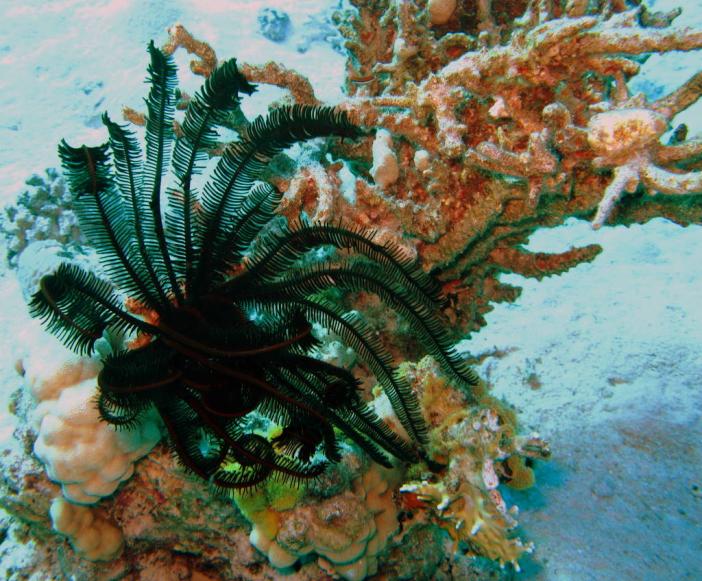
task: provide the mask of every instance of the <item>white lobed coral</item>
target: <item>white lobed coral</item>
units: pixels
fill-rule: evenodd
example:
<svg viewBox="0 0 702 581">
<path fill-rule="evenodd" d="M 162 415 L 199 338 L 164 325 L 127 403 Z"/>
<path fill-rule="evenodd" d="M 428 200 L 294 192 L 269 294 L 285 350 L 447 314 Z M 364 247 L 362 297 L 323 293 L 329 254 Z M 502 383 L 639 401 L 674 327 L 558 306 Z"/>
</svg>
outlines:
<svg viewBox="0 0 702 581">
<path fill-rule="evenodd" d="M 94 504 L 103 497 L 111 495 L 121 483 L 132 476 L 134 462 L 148 453 L 160 439 L 159 427 L 153 419 L 142 423 L 133 430 L 118 431 L 101 420 L 94 403 L 97 392 L 94 379 L 90 379 L 64 389 L 50 411 L 42 418 L 38 437 L 34 446 L 34 452 L 45 465 L 49 479 L 61 483 L 64 496 L 70 501 L 83 504 Z"/>
<path fill-rule="evenodd" d="M 111 495 L 123 481 L 131 477 L 134 462 L 148 453 L 160 439 L 159 427 L 155 420 L 148 419 L 133 429 L 118 431 L 100 419 L 94 400 L 97 392 L 95 377 L 100 367 L 97 360 L 73 355 L 55 339 L 36 328 L 37 338 L 29 356 L 23 360 L 26 385 L 38 403 L 32 418 L 38 434 L 33 451 L 45 465 L 49 478 L 61 485 L 64 497 L 69 501 L 84 504 L 94 504 L 103 497 Z"/>
<path fill-rule="evenodd" d="M 107 561 L 116 558 L 122 550 L 124 539 L 120 530 L 104 518 L 95 515 L 92 509 L 84 506 L 77 506 L 70 503 L 61 498 L 55 498 L 51 505 L 50 512 L 53 528 L 58 532 L 68 537 L 74 549 L 88 560 L 93 561 Z"/>
<path fill-rule="evenodd" d="M 373 160 L 373 165 L 371 169 L 371 174 L 375 182 L 380 188 L 384 190 L 396 182 L 399 176 L 399 167 L 397 158 L 393 149 L 392 138 L 389 131 L 382 129 L 377 132 L 372 146 Z"/>
<path fill-rule="evenodd" d="M 379 554 L 386 546 L 389 538 L 398 529 L 397 510 L 393 500 L 393 490 L 400 477 L 399 471 L 384 469 L 373 463 L 366 472 L 354 480 L 351 489 L 327 499 L 308 504 L 302 503 L 278 515 L 278 525 L 271 529 L 269 518 L 257 522 L 255 515 L 250 538 L 251 543 L 268 557 L 270 564 L 283 570 L 294 565 L 300 557 L 316 553 L 318 565 L 330 574 L 351 581 L 361 580 L 377 572 Z"/>
</svg>

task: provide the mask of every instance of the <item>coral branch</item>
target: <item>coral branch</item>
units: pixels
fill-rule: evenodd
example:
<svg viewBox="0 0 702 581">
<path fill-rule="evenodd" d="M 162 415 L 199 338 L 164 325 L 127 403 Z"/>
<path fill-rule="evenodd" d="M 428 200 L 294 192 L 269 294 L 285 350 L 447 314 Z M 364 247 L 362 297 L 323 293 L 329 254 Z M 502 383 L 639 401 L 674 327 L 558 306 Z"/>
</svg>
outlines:
<svg viewBox="0 0 702 581">
<path fill-rule="evenodd" d="M 702 71 L 689 79 L 686 83 L 670 94 L 658 100 L 651 104 L 652 110 L 656 111 L 663 115 L 668 119 L 672 119 L 677 113 L 686 109 L 696 102 L 702 95 Z"/>
<path fill-rule="evenodd" d="M 583 247 L 573 248 L 563 253 L 534 253 L 512 248 L 499 248 L 491 252 L 489 259 L 494 264 L 517 274 L 538 279 L 555 274 L 559 274 L 581 263 L 591 261 L 603 250 L 597 243 Z"/>
<path fill-rule="evenodd" d="M 248 80 L 252 82 L 259 82 L 276 86 L 289 90 L 294 103 L 310 105 L 317 105 L 321 103 L 315 96 L 312 86 L 308 79 L 302 75 L 279 64 L 273 62 L 269 62 L 264 65 L 257 66 L 251 65 L 243 65 L 240 70 Z"/>
<path fill-rule="evenodd" d="M 168 29 L 169 36 L 169 40 L 163 47 L 163 52 L 168 55 L 171 55 L 180 47 L 184 48 L 189 54 L 192 54 L 199 58 L 191 61 L 190 66 L 192 72 L 197 75 L 209 77 L 217 65 L 217 59 L 216 54 L 210 45 L 205 42 L 195 39 L 190 32 L 186 30 L 182 24 L 177 24 Z"/>
</svg>

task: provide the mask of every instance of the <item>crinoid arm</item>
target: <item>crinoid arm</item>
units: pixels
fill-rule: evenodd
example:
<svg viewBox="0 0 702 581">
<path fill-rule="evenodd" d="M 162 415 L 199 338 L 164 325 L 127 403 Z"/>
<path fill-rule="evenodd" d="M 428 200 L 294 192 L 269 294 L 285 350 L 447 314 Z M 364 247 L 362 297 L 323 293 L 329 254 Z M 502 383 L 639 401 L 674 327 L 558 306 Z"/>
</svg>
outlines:
<svg viewBox="0 0 702 581">
<path fill-rule="evenodd" d="M 64 173 L 75 196 L 79 224 L 95 248 L 105 278 L 68 264 L 43 278 L 29 309 L 70 348 L 89 354 L 106 329 L 140 338 L 136 346 L 105 356 L 98 380 L 97 408 L 102 419 L 119 429 L 130 429 L 155 410 L 162 418 L 171 448 L 183 466 L 218 490 L 255 488 L 271 477 L 294 482 L 316 477 L 341 457 L 339 438 L 342 433 L 384 466 L 419 460 L 428 436 L 417 399 L 387 350 L 361 319 L 322 299 L 322 292 L 332 287 L 373 292 L 403 316 L 448 374 L 469 384 L 475 379 L 452 349 L 436 315 L 443 303 L 438 285 L 394 245 L 377 243 L 371 232 L 338 224 L 297 223 L 268 229 L 282 197 L 278 189 L 260 179 L 270 160 L 292 144 L 317 137 L 356 137 L 362 134 L 344 112 L 328 106 L 282 106 L 244 127 L 237 140 L 226 147 L 200 192 L 196 186 L 218 138 L 217 130 L 233 114 L 240 116 L 240 96 L 255 92 L 231 59 L 219 65 L 189 102 L 178 131 L 174 130 L 177 77 L 173 58 L 149 44 L 146 144 L 143 151 L 132 129 L 102 116 L 109 140 L 98 147 L 72 147 L 63 140 L 59 147 Z M 385 391 L 410 441 L 395 433 L 359 395 L 359 382 L 351 372 L 320 360 L 312 324 L 327 326 L 360 355 Z M 304 255 L 321 247 L 333 247 L 343 254 L 341 261 L 302 266 Z M 144 319 L 124 307 L 125 295 L 140 306 Z M 173 176 L 166 188 L 168 170 Z"/>
<path fill-rule="evenodd" d="M 430 308 L 439 309 L 445 304 L 437 281 L 425 273 L 418 262 L 405 257 L 398 246 L 390 242 L 382 244 L 375 242 L 375 233 L 358 226 L 346 227 L 341 222 L 334 224 L 300 220 L 288 228 L 283 226 L 277 231 L 270 234 L 265 244 L 261 245 L 262 249 L 251 258 L 248 273 L 262 280 L 275 280 L 278 274 L 287 270 L 307 252 L 322 245 L 332 246 L 338 249 L 349 250 L 364 256 L 385 268 L 403 285 L 414 292 L 416 296 Z M 239 282 L 234 280 L 229 285 L 235 285 Z"/>
<path fill-rule="evenodd" d="M 41 319 L 49 331 L 56 335 L 71 349 L 81 354 L 88 354 L 92 352 L 96 341 L 101 338 L 106 329 L 125 332 L 148 331 L 153 330 L 150 325 L 124 311 L 110 284 L 92 273 L 74 265 L 64 263 L 60 265 L 54 273 L 45 276 L 40 280 L 39 289 L 33 296 L 29 304 L 29 311 L 32 316 Z"/>
<path fill-rule="evenodd" d="M 248 82 L 238 70 L 235 59 L 229 59 L 216 68 L 190 102 L 181 126 L 182 134 L 176 142 L 173 155 L 173 171 L 178 186 L 168 189 L 169 206 L 166 221 L 168 228 L 167 237 L 178 276 L 183 282 L 185 296 L 190 295 L 190 286 L 198 260 L 200 242 L 195 224 L 199 194 L 192 184 L 193 177 L 202 172 L 209 157 L 208 153 L 218 145 L 216 127 L 224 124 L 231 112 L 239 110 L 240 92 L 251 96 L 257 88 Z"/>
<path fill-rule="evenodd" d="M 387 304 L 397 311 L 408 321 L 428 351 L 440 364 L 445 372 L 458 382 L 474 386 L 477 382 L 477 376 L 458 356 L 444 331 L 440 320 L 428 306 L 412 292 L 402 285 L 401 277 L 377 263 L 357 260 L 334 263 L 318 264 L 293 270 L 278 277 L 260 289 L 261 292 L 287 296 L 291 298 L 310 296 L 321 292 L 329 288 L 338 287 L 354 291 L 366 291 L 375 293 Z"/>
<path fill-rule="evenodd" d="M 269 198 L 273 192 L 254 192 L 261 201 L 254 205 L 246 202 L 257 179 L 272 157 L 298 141 L 333 135 L 344 137 L 354 137 L 360 134 L 360 130 L 350 123 L 345 112 L 329 107 L 295 105 L 280 107 L 272 111 L 268 117 L 259 117 L 249 125 L 240 140 L 229 145 L 215 168 L 212 178 L 205 186 L 201 201 L 203 210 L 199 213 L 200 249 L 200 258 L 194 278 L 193 287 L 196 294 L 206 292 L 229 278 L 232 264 L 236 264 L 241 258 L 241 250 L 248 239 L 270 220 L 278 201 Z M 250 232 L 243 232 L 240 240 L 238 229 L 247 224 Z"/>
</svg>

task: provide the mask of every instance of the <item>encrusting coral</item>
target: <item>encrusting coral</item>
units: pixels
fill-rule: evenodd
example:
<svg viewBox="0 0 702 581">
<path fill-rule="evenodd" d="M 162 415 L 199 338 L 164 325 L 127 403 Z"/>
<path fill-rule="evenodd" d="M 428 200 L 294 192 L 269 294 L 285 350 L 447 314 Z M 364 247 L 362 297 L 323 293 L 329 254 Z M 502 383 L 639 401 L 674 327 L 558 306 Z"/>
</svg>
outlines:
<svg viewBox="0 0 702 581">
<path fill-rule="evenodd" d="M 447 464 L 446 468 L 437 474 L 425 474 L 402 485 L 400 491 L 410 498 L 405 500 L 405 505 L 421 512 L 427 512 L 436 523 L 447 531 L 454 541 L 454 551 L 464 542 L 474 551 L 497 561 L 503 566 L 509 562 L 519 571 L 519 559 L 524 553 L 533 551 L 533 545 L 524 542 L 512 533 L 516 525 L 517 507 L 508 508 L 499 490 L 501 464 L 519 466 L 528 458 L 547 459 L 550 455 L 549 446 L 534 433 L 527 438 L 518 436 L 513 413 L 485 393 L 474 406 L 445 379 L 429 357 L 416 364 L 404 363 L 402 369 L 416 390 L 430 426 L 430 449 L 432 458 Z M 521 482 L 524 488 L 533 482 Z"/>
<path fill-rule="evenodd" d="M 593 259 L 602 250 L 596 244 L 553 254 L 528 252 L 522 247 L 537 228 L 557 226 L 570 216 L 590 219 L 594 227 L 643 221 L 662 215 L 682 225 L 702 220 L 701 144 L 678 126 L 666 144 L 662 142 L 674 118 L 702 95 L 699 74 L 668 95 L 654 100 L 630 92 L 626 81 L 638 72 L 640 54 L 702 48 L 702 33 L 672 26 L 678 12 L 658 13 L 623 2 L 606 3 L 535 1 L 462 3 L 435 1 L 352 0 L 354 16 L 337 19 L 348 49 L 346 99 L 339 107 L 347 137 L 360 135 L 349 127 L 375 128 L 375 135 L 306 146 L 294 162 L 275 148 L 256 173 L 280 190 L 279 218 L 271 219 L 277 199 L 264 222 L 274 237 L 252 247 L 251 259 L 227 263 L 229 277 L 257 264 L 272 239 L 291 235 L 302 212 L 313 222 L 341 218 L 362 228 L 373 228 L 371 261 L 383 247 L 402 266 L 413 264 L 409 275 L 393 273 L 414 290 L 404 296 L 412 310 L 423 309 L 410 295 L 426 289 L 424 271 L 439 281 L 448 300 L 442 306 L 456 340 L 481 327 L 493 302 L 516 300 L 520 290 L 498 280 L 505 271 L 541 279 Z M 337 445 L 336 435 L 312 433 L 290 422 L 292 404 L 265 421 L 233 428 L 233 436 L 213 429 L 231 423 L 223 416 L 251 410 L 260 402 L 213 401 L 207 390 L 188 399 L 169 427 L 169 411 L 158 401 L 170 436 L 189 467 L 201 476 L 230 485 L 260 484 L 247 494 L 234 494 L 235 502 L 252 527 L 249 539 L 261 554 L 248 555 L 247 579 L 269 564 L 292 575 L 321 575 L 322 570 L 351 580 L 395 570 L 385 556 L 405 541 L 440 531 L 454 542 L 445 556 L 427 567 L 427 578 L 458 552 L 484 556 L 514 569 L 533 546 L 515 534 L 517 507 L 507 507 L 500 485 L 521 489 L 534 485 L 533 461 L 549 457 L 548 445 L 535 434 L 519 435 L 514 414 L 467 374 L 445 333 L 426 359 L 417 345 L 418 324 L 406 325 L 375 297 L 380 287 L 353 283 L 346 294 L 330 289 L 344 278 L 303 261 L 298 272 L 325 281 L 304 289 L 324 293 L 339 320 L 368 321 L 363 331 L 381 339 L 401 368 L 387 373 L 407 387 L 393 392 L 381 368 L 359 366 L 353 353 L 336 358 L 333 376 L 351 381 L 350 365 L 376 398 L 367 403 L 375 435 L 368 440 L 363 429 L 342 430 L 356 443 Z M 188 288 L 187 252 L 180 252 L 175 283 L 163 261 L 156 261 L 164 276 L 144 275 L 148 293 L 130 286 L 132 317 L 145 338 L 170 325 L 159 309 L 179 302 L 178 292 Z M 320 107 L 310 82 L 298 73 L 271 62 L 261 66 L 240 65 L 241 82 L 268 83 L 287 89 L 289 104 Z M 129 424 L 141 418 L 141 408 L 125 401 L 171 377 L 163 368 L 103 402 L 103 417 Z M 299 486 L 265 478 L 284 465 L 263 454 L 256 465 L 250 452 L 294 457 L 296 477 L 305 463 L 325 455 L 340 461 L 318 478 Z M 177 24 L 163 55 L 182 47 L 196 56 L 190 70 L 211 80 L 219 64 L 214 50 Z M 301 318 L 294 330 L 271 344 L 286 344 L 302 333 L 318 346 L 318 358 L 344 332 L 324 319 L 318 331 Z M 136 485 L 126 484 L 110 507 L 115 514 L 142 510 L 143 499 L 130 506 Z M 189 424 L 198 417 L 215 437 L 204 454 Z M 220 123 L 246 136 L 249 124 L 240 111 L 231 111 Z M 321 377 L 307 370 L 312 408 L 324 402 Z M 363 458 L 363 448 L 380 462 L 388 452 L 414 464 L 384 468 Z M 211 135 L 196 160 L 207 154 L 226 159 L 226 146 Z M 198 523 L 200 534 L 227 537 L 226 524 Z M 182 376 L 201 385 L 206 353 Z M 127 110 L 124 116 L 149 128 L 155 113 Z M 124 534 L 127 545 L 153 533 L 153 523 Z M 186 478 L 165 461 L 155 481 Z M 190 134 L 187 122 L 167 118 L 177 139 Z M 203 96 L 181 95 L 177 108 L 197 107 Z M 184 227 L 170 220 L 166 225 L 180 245 Z M 418 414 L 404 413 L 400 400 L 419 402 Z M 229 446 L 249 453 L 221 462 Z M 66 160 L 77 163 L 80 150 L 65 147 Z M 218 312 L 213 303 L 203 317 L 211 322 Z M 210 348 L 209 336 L 200 335 L 197 346 Z M 215 370 L 220 380 L 237 366 Z M 166 332 L 169 349 L 181 339 Z M 223 579 L 239 576 L 220 565 Z M 157 236 L 146 253 L 158 252 Z M 198 318 L 182 312 L 188 326 Z M 280 285 L 286 281 L 265 279 L 266 285 Z M 325 493 L 317 483 L 333 483 Z M 160 289 L 165 296 L 148 304 Z M 330 423 L 342 428 L 344 416 Z M 308 411 L 306 425 L 318 417 Z"/>
</svg>

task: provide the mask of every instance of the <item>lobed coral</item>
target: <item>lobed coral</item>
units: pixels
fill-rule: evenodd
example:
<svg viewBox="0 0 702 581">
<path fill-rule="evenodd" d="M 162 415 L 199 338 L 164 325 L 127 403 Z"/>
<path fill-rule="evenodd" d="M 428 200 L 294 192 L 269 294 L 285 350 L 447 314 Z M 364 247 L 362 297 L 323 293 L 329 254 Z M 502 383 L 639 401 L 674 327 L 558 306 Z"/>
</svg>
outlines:
<svg viewBox="0 0 702 581">
<path fill-rule="evenodd" d="M 109 561 L 117 557 L 123 547 L 123 537 L 121 531 L 106 519 L 96 516 L 90 508 L 73 504 L 61 498 L 57 498 L 51 504 L 50 513 L 54 529 L 69 538 L 75 550 L 83 555 L 90 561 Z"/>
<path fill-rule="evenodd" d="M 113 494 L 120 484 L 132 476 L 135 461 L 147 454 L 161 438 L 160 426 L 152 416 L 130 430 L 116 431 L 102 420 L 94 403 L 97 395 L 96 377 L 100 367 L 97 359 L 71 356 L 60 343 L 42 336 L 41 344 L 34 347 L 22 363 L 26 386 L 36 401 L 36 407 L 32 413 L 31 422 L 37 434 L 33 449 L 36 456 L 44 463 L 49 478 L 61 485 L 63 497 L 70 502 L 89 505 Z M 34 334 L 41 337 L 41 330 L 34 329 Z"/>
<path fill-rule="evenodd" d="M 265 554 L 273 566 L 284 571 L 289 569 L 306 556 L 315 557 L 321 569 L 349 581 L 361 580 L 378 571 L 378 556 L 385 548 L 399 525 L 397 518 L 398 511 L 393 499 L 394 490 L 400 478 L 401 469 L 387 470 L 374 463 L 364 463 L 357 453 L 350 452 L 344 455 L 343 463 L 305 491 L 272 485 L 250 496 L 237 496 L 236 504 L 253 525 L 250 535 L 251 544 Z"/>
</svg>

